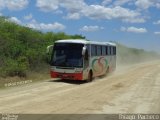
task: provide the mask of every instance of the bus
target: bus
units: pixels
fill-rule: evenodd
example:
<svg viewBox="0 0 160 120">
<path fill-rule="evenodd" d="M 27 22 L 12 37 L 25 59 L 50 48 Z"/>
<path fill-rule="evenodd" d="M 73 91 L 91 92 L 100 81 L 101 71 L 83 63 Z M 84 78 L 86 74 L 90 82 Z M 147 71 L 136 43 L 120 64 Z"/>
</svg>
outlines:
<svg viewBox="0 0 160 120">
<path fill-rule="evenodd" d="M 57 78 L 75 80 L 85 80 L 89 82 L 93 80 L 94 77 L 105 75 L 110 72 L 115 70 L 116 68 L 116 45 L 115 43 L 107 42 L 99 42 L 89 41 L 81 39 L 72 39 L 68 40 L 59 40 L 54 43 L 54 45 L 51 45 L 47 47 L 47 51 L 51 51 L 51 56 L 50 63 L 51 67 L 50 70 L 50 74 L 52 78 Z"/>
</svg>

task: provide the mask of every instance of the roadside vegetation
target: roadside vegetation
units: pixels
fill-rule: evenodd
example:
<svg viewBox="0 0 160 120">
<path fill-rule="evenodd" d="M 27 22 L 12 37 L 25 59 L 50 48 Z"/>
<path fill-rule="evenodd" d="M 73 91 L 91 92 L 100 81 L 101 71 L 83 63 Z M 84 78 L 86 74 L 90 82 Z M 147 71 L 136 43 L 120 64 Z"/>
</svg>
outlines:
<svg viewBox="0 0 160 120">
<path fill-rule="evenodd" d="M 82 39 L 86 38 L 80 35 L 68 35 L 62 32 L 55 33 L 51 32 L 46 33 L 26 27 L 18 25 L 18 24 L 8 21 L 6 17 L 0 17 L 0 83 L 4 80 L 9 77 L 19 77 L 27 79 L 36 79 L 49 77 L 48 71 L 49 65 L 47 64 L 46 47 L 49 45 L 53 44 L 56 40 L 65 39 L 77 39 L 82 38 Z"/>
</svg>

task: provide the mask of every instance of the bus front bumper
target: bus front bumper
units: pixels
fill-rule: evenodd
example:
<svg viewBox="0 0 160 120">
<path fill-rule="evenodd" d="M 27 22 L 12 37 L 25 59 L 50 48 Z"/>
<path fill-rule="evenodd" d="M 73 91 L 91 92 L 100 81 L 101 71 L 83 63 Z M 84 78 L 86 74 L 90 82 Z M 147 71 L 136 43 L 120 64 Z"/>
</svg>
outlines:
<svg viewBox="0 0 160 120">
<path fill-rule="evenodd" d="M 76 80 L 83 80 L 83 76 L 82 78 L 83 74 L 81 73 L 62 73 L 51 71 L 50 74 L 52 78 L 59 78 L 63 79 Z"/>
</svg>

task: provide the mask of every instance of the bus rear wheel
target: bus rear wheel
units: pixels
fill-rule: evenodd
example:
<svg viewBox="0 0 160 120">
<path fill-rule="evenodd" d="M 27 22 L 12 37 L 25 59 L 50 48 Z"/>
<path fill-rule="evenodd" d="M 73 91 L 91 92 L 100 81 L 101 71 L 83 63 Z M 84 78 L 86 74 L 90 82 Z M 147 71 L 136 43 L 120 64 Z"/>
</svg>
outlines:
<svg viewBox="0 0 160 120">
<path fill-rule="evenodd" d="M 88 77 L 87 82 L 91 82 L 93 79 L 92 71 L 90 71 L 88 75 Z"/>
</svg>

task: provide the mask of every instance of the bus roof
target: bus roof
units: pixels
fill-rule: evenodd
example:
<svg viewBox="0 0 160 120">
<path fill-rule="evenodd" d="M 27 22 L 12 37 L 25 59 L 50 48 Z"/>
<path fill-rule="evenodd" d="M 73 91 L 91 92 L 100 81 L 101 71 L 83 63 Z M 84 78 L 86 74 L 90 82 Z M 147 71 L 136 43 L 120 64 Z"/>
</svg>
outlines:
<svg viewBox="0 0 160 120">
<path fill-rule="evenodd" d="M 90 44 L 101 45 L 105 45 L 116 46 L 116 44 L 111 42 L 98 42 L 92 41 L 88 41 L 84 39 L 67 39 L 63 40 L 59 40 L 54 43 L 75 43 L 86 44 Z"/>
</svg>

